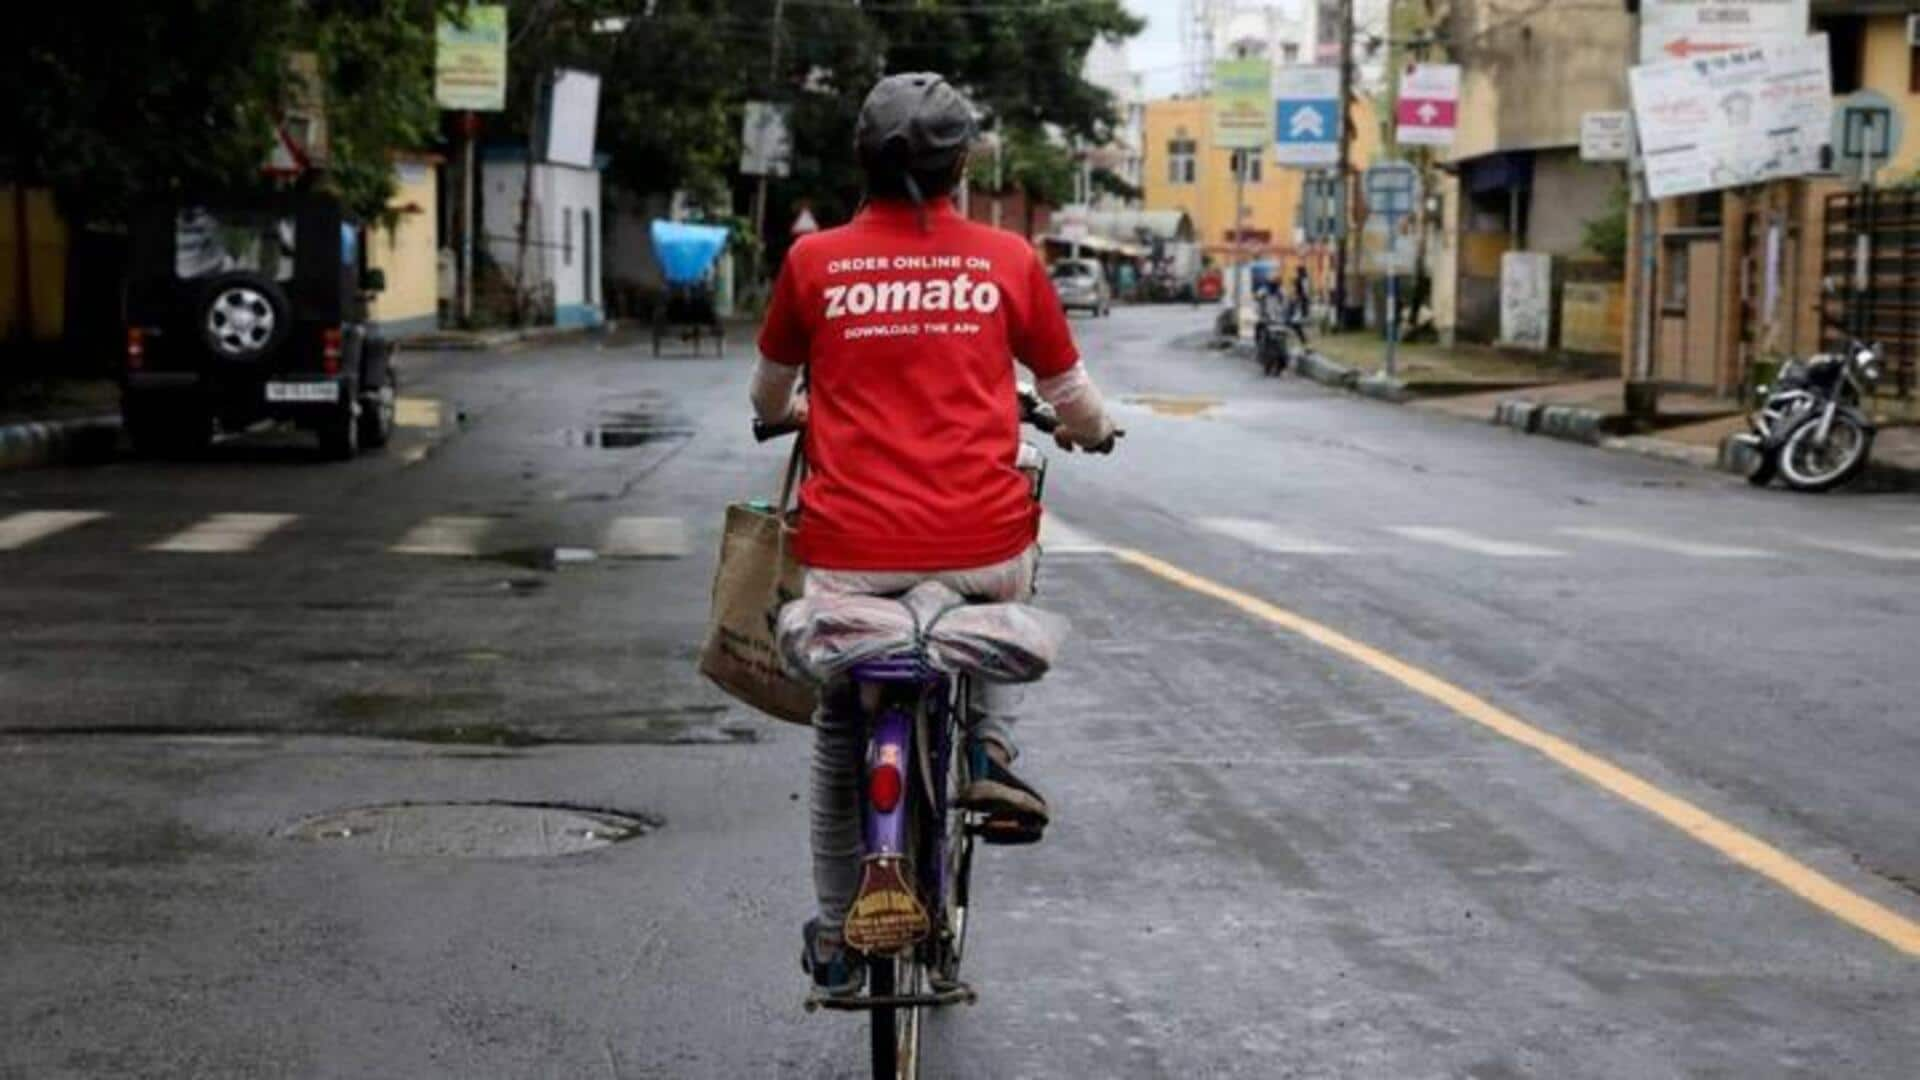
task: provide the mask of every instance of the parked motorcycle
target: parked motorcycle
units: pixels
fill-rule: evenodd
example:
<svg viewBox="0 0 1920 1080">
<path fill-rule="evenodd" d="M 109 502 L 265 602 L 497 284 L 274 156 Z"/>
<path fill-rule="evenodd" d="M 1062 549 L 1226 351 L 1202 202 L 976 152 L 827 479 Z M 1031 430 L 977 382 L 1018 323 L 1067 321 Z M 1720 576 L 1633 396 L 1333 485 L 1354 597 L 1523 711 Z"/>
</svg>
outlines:
<svg viewBox="0 0 1920 1080">
<path fill-rule="evenodd" d="M 1877 429 L 1862 408 L 1862 401 L 1885 372 L 1882 346 L 1851 340 L 1843 352 L 1793 360 L 1783 366 L 1773 385 L 1759 388 L 1763 406 L 1749 418 L 1753 430 L 1736 437 L 1756 451 L 1757 463 L 1748 477 L 1750 484 L 1765 487 L 1778 475 L 1791 489 L 1821 493 L 1846 483 L 1866 469 Z"/>
</svg>

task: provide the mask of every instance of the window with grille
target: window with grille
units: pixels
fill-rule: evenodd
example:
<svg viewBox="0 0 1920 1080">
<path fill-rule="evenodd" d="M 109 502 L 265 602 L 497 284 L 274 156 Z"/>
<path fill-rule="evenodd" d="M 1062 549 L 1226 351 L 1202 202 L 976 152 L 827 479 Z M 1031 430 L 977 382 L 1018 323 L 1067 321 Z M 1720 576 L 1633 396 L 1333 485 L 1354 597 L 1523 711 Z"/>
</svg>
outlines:
<svg viewBox="0 0 1920 1080">
<path fill-rule="evenodd" d="M 1169 182 L 1173 184 L 1192 184 L 1196 181 L 1197 167 L 1196 160 L 1197 148 L 1194 139 L 1183 137 L 1177 137 L 1168 141 L 1169 165 Z"/>
</svg>

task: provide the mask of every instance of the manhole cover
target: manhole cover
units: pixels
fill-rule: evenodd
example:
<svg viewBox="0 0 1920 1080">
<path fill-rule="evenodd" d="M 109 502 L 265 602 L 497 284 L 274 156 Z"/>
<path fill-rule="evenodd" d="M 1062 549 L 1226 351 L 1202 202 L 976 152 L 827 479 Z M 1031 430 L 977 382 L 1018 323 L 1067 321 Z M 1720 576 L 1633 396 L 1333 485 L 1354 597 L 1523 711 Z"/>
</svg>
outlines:
<svg viewBox="0 0 1920 1080">
<path fill-rule="evenodd" d="M 509 803 L 409 803 L 352 808 L 307 819 L 289 827 L 282 834 L 291 839 L 353 848 L 384 855 L 471 858 L 550 857 L 585 853 L 646 834 L 659 823 L 640 817 L 610 811 Z"/>
</svg>

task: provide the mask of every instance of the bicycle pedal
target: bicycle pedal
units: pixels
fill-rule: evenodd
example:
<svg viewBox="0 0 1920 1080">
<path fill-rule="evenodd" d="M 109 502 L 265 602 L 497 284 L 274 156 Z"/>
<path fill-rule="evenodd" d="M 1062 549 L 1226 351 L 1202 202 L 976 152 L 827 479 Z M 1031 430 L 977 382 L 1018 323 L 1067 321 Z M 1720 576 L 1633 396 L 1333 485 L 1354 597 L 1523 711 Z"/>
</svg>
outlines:
<svg viewBox="0 0 1920 1080">
<path fill-rule="evenodd" d="M 1044 838 L 1044 827 L 1038 828 L 1017 822 L 998 822 L 990 819 L 979 825 L 970 827 L 969 831 L 982 842 L 994 846 L 1027 846 L 1037 844 Z"/>
<path fill-rule="evenodd" d="M 869 955 L 890 955 L 899 953 L 926 938 L 931 930 L 931 918 L 907 879 L 905 860 L 896 856 L 869 857 L 863 864 L 861 883 L 844 925 L 844 941 L 853 949 Z"/>
</svg>

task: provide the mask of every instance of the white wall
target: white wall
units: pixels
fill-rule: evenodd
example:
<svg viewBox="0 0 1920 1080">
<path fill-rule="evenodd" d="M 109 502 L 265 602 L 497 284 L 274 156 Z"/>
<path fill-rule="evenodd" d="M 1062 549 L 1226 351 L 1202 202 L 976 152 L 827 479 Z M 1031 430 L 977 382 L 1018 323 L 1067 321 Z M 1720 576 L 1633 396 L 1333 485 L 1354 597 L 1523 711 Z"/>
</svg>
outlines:
<svg viewBox="0 0 1920 1080">
<path fill-rule="evenodd" d="M 540 164 L 534 169 L 525 264 L 519 260 L 518 233 L 525 178 L 525 162 L 497 160 L 485 162 L 482 175 L 485 186 L 483 232 L 488 254 L 511 280 L 524 264 L 523 288 L 537 291 L 561 323 L 599 323 L 604 307 L 601 282 L 605 272 L 605 254 L 600 238 L 604 234 L 600 176 L 596 170 Z M 592 258 L 593 280 L 587 280 L 586 217 L 590 213 L 594 232 Z"/>
</svg>

